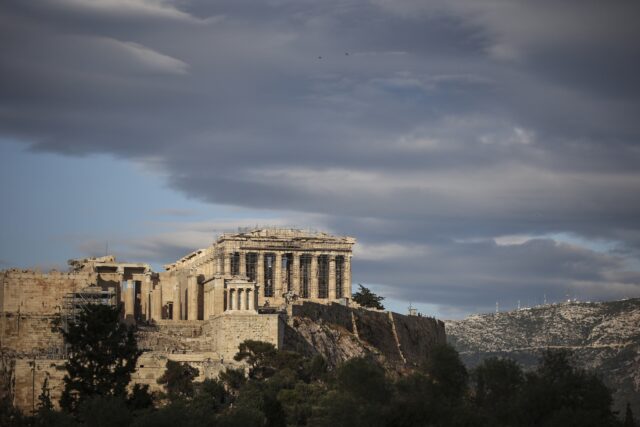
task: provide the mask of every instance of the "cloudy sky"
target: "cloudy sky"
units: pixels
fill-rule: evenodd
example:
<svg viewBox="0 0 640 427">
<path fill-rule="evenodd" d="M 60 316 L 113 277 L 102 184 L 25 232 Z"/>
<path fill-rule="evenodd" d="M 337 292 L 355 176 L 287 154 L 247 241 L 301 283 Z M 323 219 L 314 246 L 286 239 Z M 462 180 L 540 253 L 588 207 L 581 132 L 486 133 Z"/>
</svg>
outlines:
<svg viewBox="0 0 640 427">
<path fill-rule="evenodd" d="M 214 240 L 217 233 L 255 225 L 297 226 L 357 237 L 353 282 L 366 284 L 388 298 L 390 308 L 404 312 L 410 302 L 426 313 L 449 319 L 475 312 L 510 308 L 572 297 L 589 300 L 640 297 L 640 27 L 638 2 L 478 0 L 279 0 L 245 1 L 165 0 L 3 0 L 0 11 L 0 267 L 63 267 L 67 258 L 114 252 L 121 259 L 147 261 L 158 267 Z"/>
</svg>

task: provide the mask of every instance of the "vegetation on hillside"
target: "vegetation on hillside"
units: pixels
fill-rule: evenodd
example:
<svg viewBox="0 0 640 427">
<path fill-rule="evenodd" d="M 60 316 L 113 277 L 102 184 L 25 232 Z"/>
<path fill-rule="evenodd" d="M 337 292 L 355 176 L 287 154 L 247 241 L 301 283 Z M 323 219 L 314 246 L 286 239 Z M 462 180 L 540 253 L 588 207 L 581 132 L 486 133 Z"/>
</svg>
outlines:
<svg viewBox="0 0 640 427">
<path fill-rule="evenodd" d="M 136 386 L 128 393 L 115 393 L 121 388 L 73 388 L 78 406 L 55 411 L 48 402 L 48 391 L 43 388 L 41 409 L 32 417 L 22 416 L 5 403 L 0 410 L 0 426 L 70 426 L 167 427 L 184 426 L 245 427 L 326 426 L 330 427 L 423 426 L 599 426 L 634 426 L 633 415 L 629 409 L 624 425 L 611 410 L 611 393 L 597 377 L 573 366 L 570 353 L 562 351 L 544 352 L 537 369 L 524 373 L 518 364 L 508 359 L 488 359 L 468 373 L 454 348 L 446 345 L 435 347 L 420 367 L 410 374 L 391 376 L 374 359 L 353 358 L 332 371 L 320 356 L 309 358 L 293 352 L 278 350 L 272 344 L 256 341 L 244 341 L 234 359 L 244 364 L 245 369 L 228 369 L 215 379 L 196 382 L 198 370 L 177 362 L 167 362 L 167 372 L 159 380 L 166 390 L 163 395 L 151 396 L 145 388 Z M 106 377 L 95 379 L 99 384 L 112 376 L 116 368 L 109 363 L 110 369 L 93 370 Z M 135 346 L 128 346 L 132 359 L 139 352 Z M 98 362 L 85 360 L 90 365 Z"/>
<path fill-rule="evenodd" d="M 352 294 L 352 300 L 358 304 L 363 307 L 379 309 L 380 310 L 385 310 L 382 302 L 385 298 L 374 293 L 368 288 L 358 284 L 359 290 Z"/>
</svg>

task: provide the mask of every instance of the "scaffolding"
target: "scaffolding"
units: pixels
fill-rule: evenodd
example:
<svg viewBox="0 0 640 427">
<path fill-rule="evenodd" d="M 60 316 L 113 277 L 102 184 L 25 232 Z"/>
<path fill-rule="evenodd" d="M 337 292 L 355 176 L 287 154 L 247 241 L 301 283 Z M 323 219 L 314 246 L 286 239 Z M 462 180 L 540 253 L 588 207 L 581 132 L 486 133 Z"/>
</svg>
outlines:
<svg viewBox="0 0 640 427">
<path fill-rule="evenodd" d="M 73 323 L 77 320 L 78 316 L 87 305 L 98 304 L 113 306 L 117 305 L 116 293 L 113 289 L 105 290 L 96 286 L 92 286 L 80 290 L 69 293 L 64 296 L 61 316 L 62 326 L 65 331 L 68 331 L 69 324 Z"/>
</svg>

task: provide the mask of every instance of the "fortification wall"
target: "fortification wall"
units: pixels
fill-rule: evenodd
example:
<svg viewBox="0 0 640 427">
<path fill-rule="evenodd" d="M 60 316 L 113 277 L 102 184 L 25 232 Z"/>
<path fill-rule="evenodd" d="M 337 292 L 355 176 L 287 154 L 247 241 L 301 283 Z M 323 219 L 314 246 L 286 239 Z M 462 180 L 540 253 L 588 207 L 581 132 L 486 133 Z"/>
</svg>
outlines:
<svg viewBox="0 0 640 427">
<path fill-rule="evenodd" d="M 394 333 L 392 319 L 387 312 L 379 312 L 362 309 L 353 310 L 354 322 L 356 326 L 357 334 L 360 339 L 368 343 L 379 350 L 385 357 L 389 363 L 396 364 L 404 362 L 403 358 L 399 350 L 399 344 Z"/>
<path fill-rule="evenodd" d="M 86 287 L 96 282 L 96 276 L 92 273 L 67 273 L 57 272 L 43 273 L 32 271 L 9 270 L 2 273 L 2 300 L 2 313 L 16 313 L 36 315 L 53 315 L 59 313 L 62 306 L 63 298 L 66 294 Z"/>
<path fill-rule="evenodd" d="M 231 314 L 227 313 L 214 317 L 204 323 L 203 328 L 203 333 L 207 340 L 213 344 L 212 348 L 225 360 L 232 359 L 237 352 L 239 344 L 248 339 L 269 342 L 273 344 L 278 348 L 282 348 L 285 322 L 283 318 L 278 314 L 253 314 L 245 312 Z"/>
<path fill-rule="evenodd" d="M 42 273 L 35 271 L 8 270 L 1 273 L 1 284 L 0 351 L 13 357 L 41 357 L 46 354 L 48 358 L 61 356 L 63 345 L 62 337 L 59 333 L 52 331 L 52 322 L 61 312 L 65 295 L 76 290 L 84 288 L 95 282 L 96 276 L 91 273 L 66 273 L 58 272 Z"/>
<path fill-rule="evenodd" d="M 52 323 L 56 317 L 54 316 L 26 315 L 12 313 L 6 313 L 0 320 L 0 350 L 6 353 L 10 353 L 17 357 L 36 357 L 46 354 L 50 355 L 61 354 L 63 350 L 63 339 L 61 334 L 52 330 Z"/>
<path fill-rule="evenodd" d="M 212 344 L 204 339 L 202 333 L 203 321 L 170 321 L 158 321 L 151 325 L 140 325 L 137 332 L 138 347 L 146 351 L 170 353 L 190 353 L 202 351 L 212 351 Z"/>
<path fill-rule="evenodd" d="M 354 332 L 353 310 L 344 305 L 333 303 L 328 305 L 308 302 L 303 302 L 303 303 L 290 306 L 291 311 L 290 314 L 294 317 L 303 317 L 330 324 L 337 325 L 347 330 L 352 333 Z"/>
<path fill-rule="evenodd" d="M 167 360 L 185 362 L 199 370 L 199 381 L 207 378 L 217 378 L 219 372 L 229 367 L 236 367 L 240 365 L 232 359 L 237 352 L 239 344 L 247 339 L 267 341 L 281 348 L 284 331 L 284 320 L 277 314 L 259 314 L 234 313 L 218 316 L 207 321 L 160 321 L 153 325 L 140 326 L 138 332 L 138 346 L 145 351 L 139 358 L 131 384 L 147 384 L 151 391 L 161 391 L 163 387 L 156 382 L 165 372 Z M 63 387 L 64 367 L 65 359 L 47 359 L 28 357 L 27 353 L 21 353 L 15 349 L 26 349 L 27 343 L 21 341 L 26 334 L 26 323 L 22 322 L 21 333 L 12 338 L 11 342 L 7 341 L 8 352 L 3 353 L 3 362 L 1 367 L 4 374 L 1 386 L 8 389 L 13 398 L 14 405 L 25 412 L 29 412 L 38 405 L 37 399 L 41 392 L 44 379 L 48 378 L 52 401 L 57 405 Z M 45 338 L 53 340 L 51 333 L 42 332 L 43 341 L 42 348 L 50 344 Z M 39 327 L 44 327 L 45 318 L 43 316 Z M 34 321 L 35 317 L 31 316 L 28 321 Z"/>
<path fill-rule="evenodd" d="M 151 392 L 157 392 L 164 391 L 162 385 L 158 384 L 157 380 L 163 375 L 166 369 L 166 362 L 170 360 L 188 364 L 198 370 L 198 376 L 195 381 L 202 381 L 208 378 L 217 378 L 220 372 L 224 371 L 227 367 L 238 367 L 237 363 L 230 359 L 223 362 L 218 354 L 213 352 L 205 353 L 179 354 L 169 354 L 162 352 L 146 352 L 139 358 L 136 372 L 132 376 L 132 384 L 148 385 Z"/>
<path fill-rule="evenodd" d="M 417 366 L 423 362 L 427 357 L 429 353 L 429 349 L 438 344 L 444 344 L 446 341 L 445 326 L 443 322 L 434 318 L 428 317 L 408 316 L 395 313 L 390 313 L 395 329 L 398 346 L 407 364 Z"/>
<path fill-rule="evenodd" d="M 63 389 L 63 378 L 66 373 L 64 366 L 66 360 L 56 359 L 16 359 L 13 374 L 14 379 L 13 390 L 13 405 L 25 412 L 30 412 L 34 409 L 37 409 L 39 405 L 38 397 L 41 393 L 44 381 L 48 378 L 48 386 L 50 393 L 51 400 L 55 407 L 59 407 L 58 403 Z"/>
</svg>

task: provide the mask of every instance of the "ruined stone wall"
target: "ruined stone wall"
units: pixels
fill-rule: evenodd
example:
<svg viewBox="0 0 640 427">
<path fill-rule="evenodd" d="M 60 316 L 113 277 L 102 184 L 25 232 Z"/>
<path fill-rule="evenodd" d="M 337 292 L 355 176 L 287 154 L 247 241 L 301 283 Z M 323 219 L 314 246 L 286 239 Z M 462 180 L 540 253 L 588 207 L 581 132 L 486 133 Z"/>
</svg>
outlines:
<svg viewBox="0 0 640 427">
<path fill-rule="evenodd" d="M 138 347 L 146 351 L 163 352 L 168 354 L 175 353 L 189 353 L 207 351 L 213 351 L 213 344 L 204 340 L 202 333 L 203 321 L 179 321 L 163 320 L 155 322 L 151 325 L 139 325 L 137 333 Z"/>
<path fill-rule="evenodd" d="M 304 303 L 290 306 L 291 310 L 290 315 L 296 317 L 303 317 L 331 324 L 338 325 L 352 333 L 354 332 L 353 314 L 353 310 L 343 305 L 334 303 L 327 305 L 304 302 Z"/>
<path fill-rule="evenodd" d="M 132 376 L 132 384 L 148 385 L 151 392 L 157 392 L 164 391 L 162 385 L 158 384 L 157 380 L 163 375 L 166 369 L 166 362 L 170 360 L 188 364 L 198 370 L 198 376 L 195 381 L 202 381 L 208 378 L 217 378 L 219 373 L 230 367 L 234 368 L 238 366 L 231 358 L 223 362 L 220 357 L 213 353 L 174 354 L 170 354 L 162 352 L 146 352 L 139 358 L 136 372 Z"/>
<path fill-rule="evenodd" d="M 0 351 L 19 357 L 36 357 L 45 354 L 51 357 L 62 352 L 62 338 L 60 334 L 52 331 L 52 322 L 61 312 L 65 295 L 95 283 L 96 276 L 91 273 L 65 273 L 57 272 L 43 273 L 32 271 L 9 270 L 2 273 L 2 292 L 0 322 Z"/>
<path fill-rule="evenodd" d="M 13 399 L 13 405 L 25 412 L 31 412 L 33 409 L 37 410 L 39 402 L 38 397 L 41 393 L 44 381 L 48 378 L 48 386 L 50 393 L 51 400 L 55 407 L 59 407 L 58 403 L 63 389 L 63 378 L 66 373 L 64 366 L 66 360 L 56 359 L 16 359 L 14 370 Z"/>
<path fill-rule="evenodd" d="M 9 270 L 2 273 L 2 312 L 41 315 L 51 315 L 59 313 L 62 305 L 63 298 L 66 294 L 86 287 L 95 283 L 96 277 L 93 273 L 65 273 L 57 272 L 43 273 L 32 271 Z"/>
<path fill-rule="evenodd" d="M 354 320 L 358 337 L 379 350 L 385 356 L 387 363 L 396 364 L 404 362 L 402 355 L 399 350 L 399 344 L 394 333 L 392 319 L 387 312 L 380 312 L 363 309 L 353 310 Z"/>
<path fill-rule="evenodd" d="M 52 331 L 52 323 L 56 317 L 49 316 L 24 315 L 13 313 L 5 313 L 3 317 L 0 321 L 1 351 L 12 354 L 17 357 L 34 357 L 46 354 L 61 354 L 63 350 L 63 339 L 60 333 Z"/>
<path fill-rule="evenodd" d="M 407 363 L 417 366 L 425 360 L 429 353 L 429 349 L 438 344 L 446 343 L 445 326 L 443 322 L 434 318 L 428 317 L 408 316 L 395 313 L 390 313 L 394 326 L 399 348 L 403 356 Z"/>
<path fill-rule="evenodd" d="M 242 314 L 223 314 L 212 318 L 203 324 L 203 333 L 208 341 L 210 339 L 213 344 L 212 349 L 216 352 L 225 360 L 229 360 L 237 353 L 239 344 L 248 339 L 268 342 L 272 343 L 278 348 L 282 348 L 285 322 L 283 318 L 278 314 L 252 314 L 244 311 Z"/>
</svg>

